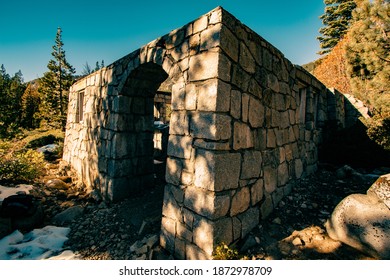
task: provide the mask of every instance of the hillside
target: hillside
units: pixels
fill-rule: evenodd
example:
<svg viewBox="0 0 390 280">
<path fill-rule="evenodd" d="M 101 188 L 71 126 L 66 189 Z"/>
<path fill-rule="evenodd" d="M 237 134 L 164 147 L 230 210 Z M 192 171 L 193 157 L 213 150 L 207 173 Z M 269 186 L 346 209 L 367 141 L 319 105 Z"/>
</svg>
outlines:
<svg viewBox="0 0 390 280">
<path fill-rule="evenodd" d="M 327 56 L 321 59 L 319 63 L 313 68 L 312 74 L 320 80 L 324 84 L 329 88 L 335 88 L 343 93 L 351 93 L 351 88 L 349 79 L 347 75 L 346 68 L 346 54 L 345 47 L 348 42 L 348 35 L 342 40 L 341 40 Z"/>
</svg>

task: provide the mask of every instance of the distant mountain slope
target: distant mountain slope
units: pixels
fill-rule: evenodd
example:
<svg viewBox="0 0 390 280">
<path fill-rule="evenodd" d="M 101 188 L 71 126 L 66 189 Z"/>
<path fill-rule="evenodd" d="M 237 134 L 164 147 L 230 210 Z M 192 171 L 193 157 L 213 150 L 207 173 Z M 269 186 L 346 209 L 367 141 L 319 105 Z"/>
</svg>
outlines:
<svg viewBox="0 0 390 280">
<path fill-rule="evenodd" d="M 303 66 L 305 69 L 311 73 L 317 78 L 325 85 L 329 88 L 335 88 L 339 91 L 343 93 L 351 93 L 351 89 L 349 79 L 346 73 L 345 45 L 347 44 L 348 40 L 348 36 L 347 36 L 337 44 L 329 54 L 313 62 L 307 64 Z"/>
<path fill-rule="evenodd" d="M 325 57 L 322 57 L 316 60 L 300 66 L 304 67 L 303 68 L 312 74 L 313 74 L 313 72 L 321 63 L 324 58 Z"/>
</svg>

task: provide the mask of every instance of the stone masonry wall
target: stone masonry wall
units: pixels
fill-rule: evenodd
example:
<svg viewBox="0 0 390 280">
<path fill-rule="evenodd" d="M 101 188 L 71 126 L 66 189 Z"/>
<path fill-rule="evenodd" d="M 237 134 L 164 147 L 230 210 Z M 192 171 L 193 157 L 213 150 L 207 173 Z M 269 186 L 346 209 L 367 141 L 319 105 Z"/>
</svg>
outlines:
<svg viewBox="0 0 390 280">
<path fill-rule="evenodd" d="M 203 90 L 198 92 L 197 106 L 203 111 L 191 117 L 189 123 L 190 135 L 194 137 L 193 145 L 195 149 L 195 177 L 188 176 L 187 172 L 181 172 L 188 183 L 179 189 L 168 184 L 163 211 L 163 224 L 170 224 L 172 233 L 175 227 L 175 239 L 169 239 L 163 230 L 162 238 L 165 244 L 183 258 L 209 258 L 214 247 L 222 241 L 229 244 L 242 238 L 277 206 L 280 200 L 291 191 L 294 181 L 316 170 L 317 156 L 317 146 L 321 138 L 321 128 L 327 119 L 326 88 L 314 78 L 299 67 L 295 67 L 276 49 L 228 13 L 222 10 L 222 24 L 218 25 L 219 51 L 219 64 L 218 78 L 207 83 L 213 84 L 216 90 Z M 207 64 L 208 58 L 205 52 L 199 60 Z M 172 204 L 174 209 L 181 208 L 183 217 L 171 209 Z M 167 177 L 169 183 L 170 168 L 168 164 Z M 208 127 L 216 128 L 210 131 Z"/>
<path fill-rule="evenodd" d="M 349 94 L 343 94 L 334 88 L 330 88 L 327 95 L 328 113 L 328 124 L 332 129 L 337 130 L 347 128 L 352 126 L 362 117 L 366 119 L 370 118 L 370 113 L 368 107 L 363 104 L 363 102 L 357 99 L 353 96 Z"/>
<path fill-rule="evenodd" d="M 75 83 L 71 89 L 64 152 L 64 158 L 79 174 L 88 188 L 98 188 L 105 198 L 114 201 L 135 195 L 153 183 L 153 107 L 153 100 L 160 85 L 168 79 L 171 92 L 171 115 L 167 154 L 166 182 L 163 205 L 160 244 L 179 258 L 186 259 L 209 259 L 216 245 L 222 242 L 230 244 L 246 236 L 252 228 L 269 215 L 284 196 L 291 192 L 295 181 L 315 171 L 317 167 L 317 148 L 322 138 L 329 111 L 328 101 L 330 92 L 317 80 L 303 69 L 293 65 L 278 50 L 223 9 L 219 7 L 181 28 L 175 30 L 108 66 Z"/>
</svg>

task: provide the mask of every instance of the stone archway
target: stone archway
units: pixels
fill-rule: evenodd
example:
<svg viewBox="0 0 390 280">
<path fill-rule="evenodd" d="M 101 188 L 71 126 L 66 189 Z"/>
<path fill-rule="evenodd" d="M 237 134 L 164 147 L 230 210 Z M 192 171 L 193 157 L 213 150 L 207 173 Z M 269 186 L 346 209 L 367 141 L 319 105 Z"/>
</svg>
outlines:
<svg viewBox="0 0 390 280">
<path fill-rule="evenodd" d="M 117 181 L 116 192 L 121 192 L 121 196 L 134 196 L 143 189 L 154 185 L 153 143 L 154 133 L 154 98 L 160 85 L 167 79 L 168 75 L 159 65 L 152 63 L 147 63 L 141 65 L 132 71 L 127 78 L 125 83 L 121 90 L 120 109 L 121 117 L 118 118 L 118 126 L 122 128 L 115 136 L 113 140 L 114 149 L 116 154 L 111 163 L 115 170 L 119 168 L 121 174 L 117 177 L 113 177 L 113 181 Z"/>
<path fill-rule="evenodd" d="M 106 197 L 114 201 L 133 196 L 149 186 L 154 185 L 154 134 L 155 130 L 154 123 L 154 100 L 158 92 L 170 96 L 172 109 L 178 108 L 177 104 L 182 102 L 183 97 L 171 93 L 176 91 L 177 85 L 183 85 L 183 73 L 170 56 L 165 56 L 165 51 L 151 43 L 150 48 L 145 48 L 136 55 L 132 54 L 126 64 L 127 69 L 124 70 L 117 87 L 117 94 L 114 98 L 114 116 L 108 116 L 115 124 L 108 124 L 116 131 L 111 139 L 111 156 L 108 160 L 108 183 L 105 191 Z M 165 143 L 164 152 L 167 153 L 169 144 L 165 136 Z M 145 59 L 144 53 L 151 54 Z M 166 128 L 165 133 L 169 133 Z"/>
</svg>

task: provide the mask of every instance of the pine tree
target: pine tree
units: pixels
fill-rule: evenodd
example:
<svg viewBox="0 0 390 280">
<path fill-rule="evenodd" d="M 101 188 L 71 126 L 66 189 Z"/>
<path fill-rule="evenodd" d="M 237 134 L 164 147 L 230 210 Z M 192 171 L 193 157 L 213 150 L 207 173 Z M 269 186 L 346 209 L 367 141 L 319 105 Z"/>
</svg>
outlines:
<svg viewBox="0 0 390 280">
<path fill-rule="evenodd" d="M 14 76 L 11 80 L 10 91 L 12 96 L 11 97 L 12 102 L 11 107 L 12 116 L 14 125 L 18 128 L 21 123 L 22 99 L 22 96 L 26 88 L 23 77 L 22 72 L 19 70 Z"/>
<path fill-rule="evenodd" d="M 8 137 L 13 135 L 19 129 L 21 121 L 21 97 L 26 87 L 23 80 L 23 76 L 20 70 L 12 77 L 8 74 L 6 72 L 4 65 L 2 65 L 0 71 L 0 135 L 2 137 Z"/>
<path fill-rule="evenodd" d="M 41 105 L 40 111 L 42 118 L 55 127 L 65 127 L 68 98 L 68 92 L 69 88 L 73 82 L 73 76 L 76 70 L 67 61 L 63 47 L 64 45 L 62 41 L 62 32 L 61 28 L 58 28 L 52 53 L 53 58 L 48 63 L 47 68 L 49 69 L 40 80 L 41 85 L 40 89 L 43 99 Z"/>
<path fill-rule="evenodd" d="M 318 31 L 323 35 L 317 38 L 320 42 L 320 48 L 322 49 L 318 54 L 325 54 L 330 52 L 333 48 L 340 40 L 349 28 L 351 22 L 352 16 L 352 12 L 356 7 L 355 1 L 351 0 L 324 0 L 325 5 L 326 5 L 324 14 L 319 17 L 321 18 L 324 26 Z"/>
<path fill-rule="evenodd" d="M 97 71 L 102 67 L 100 66 L 98 61 L 96 61 L 96 63 L 94 71 Z"/>
<path fill-rule="evenodd" d="M 350 77 L 352 93 L 371 107 L 371 110 L 374 114 L 372 118 L 364 121 L 367 127 L 367 133 L 369 137 L 384 148 L 390 151 L 390 5 L 389 0 L 358 0 L 358 5 L 353 14 L 354 22 L 349 32 L 351 40 L 346 47 L 347 67 L 347 72 Z"/>
<path fill-rule="evenodd" d="M 376 110 L 378 114 L 390 117 L 390 5 L 388 0 L 375 0 L 371 2 L 368 0 L 359 0 L 358 7 L 353 14 L 355 21 L 350 31 L 351 39 L 346 48 L 347 64 L 347 72 L 351 79 L 351 84 L 354 94 L 371 105 Z"/>
<path fill-rule="evenodd" d="M 96 60 L 95 67 L 93 70 L 92 68 L 89 64 L 87 61 L 86 64 L 83 65 L 83 70 L 81 74 L 85 76 L 89 75 L 90 74 L 99 70 L 104 67 L 104 61 L 103 59 L 100 65 L 98 60 L 97 62 Z"/>
<path fill-rule="evenodd" d="M 28 83 L 27 87 L 22 97 L 22 127 L 31 129 L 39 127 L 40 120 L 39 117 L 39 108 L 41 100 L 41 96 L 38 90 L 39 85 L 38 81 L 33 81 Z"/>
<path fill-rule="evenodd" d="M 10 76 L 6 73 L 6 69 L 2 63 L 0 70 L 0 105 L 1 103 L 0 110 L 0 136 L 3 137 L 6 135 L 8 123 L 9 115 L 9 110 L 7 105 L 9 102 L 8 103 L 9 95 L 9 90 Z"/>
</svg>

